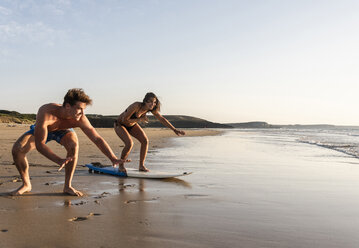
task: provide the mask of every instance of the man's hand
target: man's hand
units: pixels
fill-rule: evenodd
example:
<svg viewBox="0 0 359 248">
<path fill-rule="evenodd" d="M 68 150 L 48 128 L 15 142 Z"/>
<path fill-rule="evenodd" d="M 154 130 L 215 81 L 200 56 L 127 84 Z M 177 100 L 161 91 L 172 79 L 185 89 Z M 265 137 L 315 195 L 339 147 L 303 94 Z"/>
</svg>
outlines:
<svg viewBox="0 0 359 248">
<path fill-rule="evenodd" d="M 58 162 L 58 164 L 60 165 L 60 169 L 59 167 L 58 171 L 62 171 L 61 170 L 65 165 L 74 160 L 74 157 L 68 157 L 65 159 L 60 159 Z"/>
<path fill-rule="evenodd" d="M 119 167 L 119 171 L 122 172 L 127 173 L 125 166 L 124 168 L 124 163 L 127 162 L 131 162 L 131 160 L 129 159 L 114 159 L 113 161 L 112 159 L 113 167 L 117 167 L 117 166 Z"/>
<path fill-rule="evenodd" d="M 131 162 L 133 160 L 129 159 L 116 159 L 112 160 L 113 167 L 117 167 L 119 165 L 123 164 L 127 162 Z"/>
</svg>

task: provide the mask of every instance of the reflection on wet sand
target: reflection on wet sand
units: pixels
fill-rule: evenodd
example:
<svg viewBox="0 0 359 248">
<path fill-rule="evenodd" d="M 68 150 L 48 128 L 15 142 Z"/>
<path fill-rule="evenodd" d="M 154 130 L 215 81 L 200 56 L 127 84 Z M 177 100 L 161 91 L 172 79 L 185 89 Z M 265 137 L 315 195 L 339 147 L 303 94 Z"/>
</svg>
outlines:
<svg viewBox="0 0 359 248">
<path fill-rule="evenodd" d="M 166 179 L 161 180 L 165 182 L 176 183 L 178 185 L 180 185 L 186 188 L 192 188 L 191 184 L 188 182 L 178 178 L 170 178 Z"/>
<path fill-rule="evenodd" d="M 136 188 L 136 184 L 126 184 L 126 178 L 119 178 L 119 188 L 120 194 L 126 193 L 125 192 L 126 189 L 131 189 L 133 191 L 132 189 L 135 189 Z M 147 179 L 138 178 L 140 179 L 137 179 L 138 184 L 137 188 L 139 192 L 144 192 L 145 190 L 145 180 Z"/>
<path fill-rule="evenodd" d="M 149 223 L 148 216 L 150 213 L 150 209 L 148 208 L 148 204 L 142 204 L 145 202 L 151 201 L 152 199 L 146 191 L 146 179 L 137 179 L 137 188 L 135 184 L 126 184 L 126 179 L 120 177 L 119 182 L 119 201 L 117 201 L 117 205 L 118 209 L 117 216 L 113 216 L 115 222 L 120 221 L 123 223 L 133 223 L 130 225 L 126 226 L 125 233 L 147 233 Z M 143 242 L 143 237 L 137 236 L 139 242 Z M 113 225 L 117 228 L 119 226 Z"/>
<path fill-rule="evenodd" d="M 145 181 L 148 180 L 154 180 L 158 182 L 171 183 L 173 183 L 182 186 L 186 188 L 192 188 L 191 184 L 188 182 L 181 179 L 176 178 L 158 179 L 147 179 L 139 178 L 138 181 L 138 190 L 141 191 L 145 190 Z M 126 184 L 126 178 L 120 178 L 119 180 L 119 184 L 120 186 L 119 191 L 122 191 L 127 188 L 133 188 L 137 185 L 133 184 Z"/>
</svg>

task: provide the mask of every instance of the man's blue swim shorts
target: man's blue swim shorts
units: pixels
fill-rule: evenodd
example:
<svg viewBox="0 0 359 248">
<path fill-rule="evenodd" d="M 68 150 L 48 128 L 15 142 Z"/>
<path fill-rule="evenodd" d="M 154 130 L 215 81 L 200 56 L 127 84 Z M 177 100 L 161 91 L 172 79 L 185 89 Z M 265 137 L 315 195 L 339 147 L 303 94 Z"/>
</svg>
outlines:
<svg viewBox="0 0 359 248">
<path fill-rule="evenodd" d="M 73 128 L 71 128 L 69 129 L 59 130 L 51 132 L 48 132 L 48 136 L 47 137 L 46 143 L 52 140 L 56 140 L 55 141 L 60 144 L 60 142 L 63 136 L 67 134 L 69 132 L 74 132 Z M 34 135 L 35 127 L 35 125 L 31 125 L 29 131 L 25 132 L 25 134 L 30 134 Z"/>
</svg>

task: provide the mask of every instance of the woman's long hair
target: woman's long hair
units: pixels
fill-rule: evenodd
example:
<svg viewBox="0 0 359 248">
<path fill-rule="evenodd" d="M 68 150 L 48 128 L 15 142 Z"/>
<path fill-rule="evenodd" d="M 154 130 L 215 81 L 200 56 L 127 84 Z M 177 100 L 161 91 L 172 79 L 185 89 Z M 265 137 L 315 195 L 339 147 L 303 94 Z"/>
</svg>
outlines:
<svg viewBox="0 0 359 248">
<path fill-rule="evenodd" d="M 159 112 L 160 110 L 161 104 L 158 98 L 154 93 L 150 92 L 148 92 L 145 96 L 143 100 L 142 105 L 146 105 L 144 104 L 149 101 L 151 98 L 155 98 L 156 99 L 156 103 L 155 107 L 151 110 L 149 111 L 155 111 Z"/>
</svg>

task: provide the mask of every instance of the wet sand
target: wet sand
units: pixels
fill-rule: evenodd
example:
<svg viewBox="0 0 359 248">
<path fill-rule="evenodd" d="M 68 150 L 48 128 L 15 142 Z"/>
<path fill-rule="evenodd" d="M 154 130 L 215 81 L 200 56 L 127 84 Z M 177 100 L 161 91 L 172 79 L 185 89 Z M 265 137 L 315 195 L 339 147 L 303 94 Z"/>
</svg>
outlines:
<svg viewBox="0 0 359 248">
<path fill-rule="evenodd" d="M 177 139 L 170 131 L 163 129 L 146 129 L 151 145 L 148 158 L 150 168 L 163 168 L 159 158 L 169 157 L 175 167 L 195 170 L 193 174 L 175 179 L 161 180 L 122 178 L 98 174 L 90 174 L 81 165 L 90 161 L 108 163 L 106 159 L 90 141 L 79 130 L 80 146 L 80 161 L 73 182 L 74 186 L 85 193 L 84 198 L 62 195 L 64 172 L 56 172 L 57 167 L 35 151 L 29 155 L 33 191 L 23 196 L 10 197 L 4 194 L 19 186 L 22 182 L 16 182 L 17 172 L 10 156 L 10 148 L 15 139 L 24 131 L 24 127 L 0 128 L 0 205 L 0 247 L 158 247 L 205 248 L 209 247 L 280 248 L 358 248 L 359 217 L 359 163 L 356 159 L 332 150 L 297 142 L 290 142 L 281 137 L 254 131 L 235 136 L 230 132 L 218 136 L 188 137 Z M 120 142 L 111 129 L 98 130 L 118 154 Z M 216 130 L 187 131 L 193 135 L 214 135 Z M 136 167 L 138 160 L 138 144 L 135 144 L 135 151 L 131 157 L 135 161 L 127 166 Z M 52 141 L 51 145 L 57 153 L 63 152 L 60 146 Z M 163 145 L 170 148 L 162 149 Z"/>
<path fill-rule="evenodd" d="M 177 201 L 182 201 L 184 196 L 177 197 L 179 190 L 192 188 L 185 180 L 178 179 L 160 180 L 124 179 L 117 177 L 89 174 L 87 169 L 83 165 L 89 162 L 100 162 L 104 164 L 110 164 L 108 160 L 88 138 L 79 129 L 75 130 L 79 137 L 80 144 L 79 163 L 72 183 L 75 188 L 85 193 L 85 197 L 76 197 L 64 195 L 62 191 L 64 180 L 64 171 L 57 172 L 58 166 L 35 151 L 29 152 L 30 174 L 33 188 L 31 192 L 20 196 L 9 196 L 7 193 L 19 187 L 21 182 L 11 156 L 11 146 L 19 136 L 28 129 L 28 125 L 16 125 L 0 124 L 0 247 L 140 247 L 156 247 L 165 243 L 167 239 L 172 240 L 167 243 L 173 246 L 186 244 L 185 240 L 177 239 L 173 240 L 172 235 L 178 235 L 175 227 L 177 223 L 168 222 L 168 216 L 176 213 L 169 211 Z M 167 129 L 144 129 L 150 140 L 149 155 L 161 147 L 174 145 L 171 139 L 177 136 Z M 112 129 L 96 129 L 109 144 L 118 156 L 123 145 Z M 134 168 L 138 167 L 139 145 L 135 140 L 135 147 L 130 156 L 133 161 L 125 166 Z M 188 136 L 217 135 L 217 130 L 186 130 Z M 66 152 L 60 145 L 53 141 L 48 143 L 55 153 L 64 156 Z M 173 229 L 173 233 L 169 236 L 162 231 Z M 144 234 L 148 232 L 155 233 L 150 237 Z"/>
</svg>

